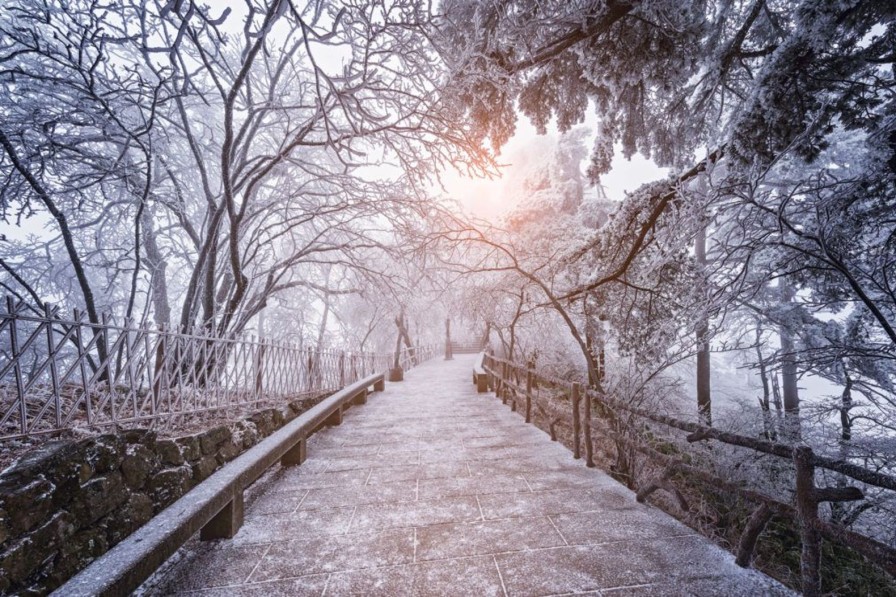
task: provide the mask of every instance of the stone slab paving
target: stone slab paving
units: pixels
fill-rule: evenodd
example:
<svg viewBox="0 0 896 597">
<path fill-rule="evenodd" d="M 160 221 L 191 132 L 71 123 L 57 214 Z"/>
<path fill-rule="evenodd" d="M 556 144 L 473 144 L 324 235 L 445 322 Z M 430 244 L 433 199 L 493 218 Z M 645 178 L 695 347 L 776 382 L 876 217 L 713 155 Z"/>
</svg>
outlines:
<svg viewBox="0 0 896 597">
<path fill-rule="evenodd" d="M 226 595 L 448 595 L 452 596 L 623 595 L 787 595 L 791 592 L 764 575 L 735 566 L 732 556 L 663 512 L 636 502 L 632 493 L 605 474 L 574 460 L 570 452 L 489 394 L 477 394 L 470 380 L 473 356 L 458 356 L 453 362 L 433 361 L 408 373 L 404 382 L 388 384 L 385 392 L 372 395 L 366 405 L 349 409 L 341 426 L 321 431 L 308 441 L 308 460 L 300 467 L 278 470 L 268 477 L 260 494 L 247 503 L 245 524 L 233 540 L 190 544 L 148 592 L 156 594 Z"/>
</svg>

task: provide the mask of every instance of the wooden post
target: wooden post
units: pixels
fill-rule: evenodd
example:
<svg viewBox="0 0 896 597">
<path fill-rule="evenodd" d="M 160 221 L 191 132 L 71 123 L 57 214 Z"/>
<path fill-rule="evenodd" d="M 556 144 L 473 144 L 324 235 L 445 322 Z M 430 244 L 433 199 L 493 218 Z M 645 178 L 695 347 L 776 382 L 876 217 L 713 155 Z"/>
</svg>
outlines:
<svg viewBox="0 0 896 597">
<path fill-rule="evenodd" d="M 501 382 L 502 389 L 501 393 L 502 403 L 505 404 L 507 403 L 507 390 L 505 386 L 505 380 L 509 378 L 508 371 L 509 367 L 507 362 L 502 363 L 501 375 L 502 383 Z"/>
<path fill-rule="evenodd" d="M 530 362 L 527 368 L 526 385 L 526 402 L 525 419 L 526 423 L 531 423 L 532 390 L 533 373 L 531 364 Z"/>
<path fill-rule="evenodd" d="M 503 364 L 495 364 L 499 366 L 494 367 L 496 374 L 494 377 L 494 389 L 496 398 L 501 396 L 501 387 L 502 381 L 500 373 Z"/>
<path fill-rule="evenodd" d="M 820 564 L 821 552 L 820 537 L 815 525 L 818 515 L 818 503 L 815 498 L 814 471 L 811 448 L 804 446 L 800 446 L 793 449 L 793 456 L 796 472 L 796 484 L 795 503 L 799 520 L 799 525 L 802 547 L 800 568 L 801 574 L 801 589 L 804 597 L 816 597 L 821 595 Z"/>
<path fill-rule="evenodd" d="M 581 431 L 579 407 L 580 399 L 580 384 L 576 382 L 572 384 L 571 400 L 572 404 L 573 424 L 574 446 L 573 445 L 574 459 L 581 459 L 580 447 L 581 439 Z"/>
<path fill-rule="evenodd" d="M 587 389 L 584 393 L 585 398 L 584 405 L 585 406 L 584 421 L 585 452 L 586 456 L 586 466 L 590 468 L 596 467 L 593 458 L 593 446 L 591 432 L 591 421 L 592 399 L 591 392 Z"/>
</svg>

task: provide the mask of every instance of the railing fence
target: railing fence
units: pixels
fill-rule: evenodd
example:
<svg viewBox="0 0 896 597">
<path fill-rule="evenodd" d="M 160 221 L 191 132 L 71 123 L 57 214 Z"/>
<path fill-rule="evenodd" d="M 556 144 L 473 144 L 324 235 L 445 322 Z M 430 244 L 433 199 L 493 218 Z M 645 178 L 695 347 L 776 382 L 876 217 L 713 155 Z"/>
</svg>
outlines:
<svg viewBox="0 0 896 597">
<path fill-rule="evenodd" d="M 119 325 L 106 316 L 100 325 L 92 324 L 77 310 L 69 320 L 60 316 L 58 308 L 48 307 L 41 313 L 23 302 L 7 298 L 5 312 L 0 312 L 0 440 L 47 434 L 76 427 L 100 427 L 129 424 L 165 425 L 189 415 L 235 408 L 260 407 L 267 403 L 335 390 L 371 374 L 388 370 L 392 355 L 361 352 L 310 349 L 294 343 L 277 343 L 257 338 L 216 337 L 203 328 L 184 333 L 161 329 L 152 329 L 129 322 Z M 400 359 L 407 370 L 435 355 L 434 346 L 423 346 L 404 350 Z"/>
<path fill-rule="evenodd" d="M 642 455 L 661 468 L 661 473 L 638 489 L 637 500 L 643 501 L 659 488 L 672 494 L 684 511 L 689 505 L 671 481 L 675 475 L 685 475 L 697 481 L 738 495 L 756 505 L 738 544 L 737 564 L 749 567 L 758 538 L 774 513 L 797 520 L 802 544 L 801 569 L 803 593 L 808 596 L 820 595 L 820 538 L 846 545 L 878 565 L 892 576 L 896 576 L 896 548 L 819 517 L 819 503 L 863 500 L 865 494 L 857 487 L 816 487 L 815 469 L 827 469 L 867 485 L 888 490 L 896 490 L 896 477 L 864 468 L 850 462 L 817 455 L 807 446 L 793 446 L 749 437 L 654 413 L 585 388 L 581 385 L 541 374 L 530 366 L 483 354 L 482 366 L 488 377 L 488 387 L 514 410 L 522 410 L 527 422 L 532 422 L 535 412 L 547 421 L 552 440 L 557 440 L 557 425 L 566 424 L 572 432 L 574 458 L 580 458 L 583 442 L 587 467 L 593 467 L 594 431 L 591 418 L 593 413 L 598 413 L 618 424 L 616 429 L 604 429 L 614 442 Z M 657 423 L 671 429 L 688 432 L 687 442 L 714 441 L 789 460 L 795 469 L 794 503 L 786 503 L 702 469 L 685 458 L 663 453 L 644 435 L 644 427 L 627 423 L 621 416 L 625 412 L 635 421 Z M 561 395 L 568 399 L 569 407 L 564 409 L 561 401 L 548 399 L 548 395 Z"/>
</svg>

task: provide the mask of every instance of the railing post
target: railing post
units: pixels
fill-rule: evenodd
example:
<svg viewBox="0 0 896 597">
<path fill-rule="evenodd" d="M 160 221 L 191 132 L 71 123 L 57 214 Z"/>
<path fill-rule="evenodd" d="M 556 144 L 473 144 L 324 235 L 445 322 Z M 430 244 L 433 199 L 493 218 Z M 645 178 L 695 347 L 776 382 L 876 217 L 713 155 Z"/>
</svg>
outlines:
<svg viewBox="0 0 896 597">
<path fill-rule="evenodd" d="M 581 430 L 579 406 L 580 402 L 580 384 L 576 382 L 572 384 L 571 400 L 572 404 L 574 445 L 573 450 L 575 459 L 580 459 L 581 457 L 580 442 Z"/>
<path fill-rule="evenodd" d="M 503 362 L 493 369 L 497 372 L 494 376 L 494 389 L 496 397 L 500 397 L 501 393 L 501 386 L 502 382 L 501 373 L 501 367 L 503 367 Z"/>
<path fill-rule="evenodd" d="M 585 410 L 584 417 L 584 430 L 585 444 L 586 466 L 590 468 L 596 467 L 593 458 L 593 446 L 591 432 L 591 420 L 592 400 L 591 391 L 586 389 L 584 393 L 585 400 L 584 403 Z"/>
<path fill-rule="evenodd" d="M 501 374 L 502 382 L 501 394 L 502 404 L 507 404 L 507 394 L 506 383 L 505 383 L 509 376 L 508 372 L 509 368 L 509 364 L 506 362 L 502 364 Z"/>
<path fill-rule="evenodd" d="M 805 597 L 815 597 L 821 595 L 820 566 L 820 537 L 815 525 L 818 515 L 818 503 L 815 497 L 814 468 L 811 448 L 804 446 L 800 446 L 793 449 L 793 456 L 796 472 L 795 479 L 796 483 L 795 502 L 798 516 L 802 548 L 800 565 L 802 592 Z"/>
<path fill-rule="evenodd" d="M 531 423 L 532 390 L 533 372 L 532 362 L 527 364 L 526 387 L 525 423 Z"/>
<path fill-rule="evenodd" d="M 505 394 L 510 401 L 511 407 L 511 412 L 516 412 L 517 408 L 517 398 L 516 391 L 509 386 Z M 513 379 L 513 383 L 518 386 L 518 378 L 516 365 L 511 363 L 512 364 L 508 364 L 508 374 L 511 379 Z"/>
<path fill-rule="evenodd" d="M 11 358 L 14 364 L 13 370 L 15 379 L 16 393 L 19 404 L 19 423 L 20 432 L 24 434 L 28 432 L 27 413 L 27 406 L 25 398 L 24 385 L 24 379 L 21 364 L 21 357 L 19 350 L 17 328 L 17 319 L 16 306 L 14 300 L 11 296 L 6 296 L 7 309 L 10 320 L 9 334 L 10 338 Z"/>
</svg>

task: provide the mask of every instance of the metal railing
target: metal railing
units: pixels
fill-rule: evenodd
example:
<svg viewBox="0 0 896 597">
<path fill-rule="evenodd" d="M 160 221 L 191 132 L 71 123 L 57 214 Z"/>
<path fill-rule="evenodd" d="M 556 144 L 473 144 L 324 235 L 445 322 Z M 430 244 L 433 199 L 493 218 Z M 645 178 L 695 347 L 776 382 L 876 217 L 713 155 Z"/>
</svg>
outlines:
<svg viewBox="0 0 896 597">
<path fill-rule="evenodd" d="M 484 342 L 459 342 L 451 341 L 449 348 L 451 354 L 475 354 L 484 350 L 485 346 Z"/>
<path fill-rule="evenodd" d="M 541 374 L 529 366 L 484 354 L 480 365 L 488 377 L 487 386 L 514 410 L 522 410 L 528 424 L 538 414 L 546 422 L 553 441 L 557 439 L 557 426 L 563 424 L 572 432 L 574 458 L 580 458 L 583 442 L 587 466 L 594 467 L 593 453 L 595 441 L 591 415 L 596 412 L 615 424 L 603 430 L 614 442 L 642 455 L 663 471 L 637 490 L 637 500 L 642 501 L 659 489 L 673 493 L 684 511 L 689 508 L 672 481 L 676 476 L 685 476 L 697 482 L 738 495 L 755 507 L 740 538 L 736 559 L 739 565 L 749 568 L 757 540 L 774 513 L 796 521 L 802 544 L 801 566 L 802 590 L 805 595 L 821 595 L 820 572 L 820 538 L 850 547 L 896 578 L 896 548 L 819 517 L 819 503 L 864 500 L 864 493 L 856 487 L 816 487 L 815 469 L 827 469 L 869 486 L 896 491 L 896 477 L 874 470 L 867 469 L 843 459 L 835 459 L 816 454 L 806 445 L 790 445 L 741 435 L 655 413 L 586 388 L 581 385 Z M 793 503 L 781 501 L 695 465 L 693 459 L 661 451 L 656 444 L 656 429 L 650 430 L 643 423 L 650 421 L 674 430 L 688 432 L 687 442 L 714 441 L 789 460 L 794 465 Z M 632 422 L 624 420 L 621 414 L 627 414 Z"/>
<path fill-rule="evenodd" d="M 260 407 L 265 404 L 338 389 L 371 374 L 384 371 L 390 366 L 390 355 L 332 350 L 312 350 L 296 344 L 214 336 L 203 330 L 185 333 L 145 328 L 129 322 L 121 326 L 105 316 L 101 325 L 92 324 L 77 310 L 71 319 L 60 318 L 58 310 L 50 307 L 39 314 L 25 304 L 8 298 L 0 319 L 0 440 L 51 433 L 70 428 L 134 424 L 161 425 L 188 415 L 233 408 Z"/>
<path fill-rule="evenodd" d="M 398 363 L 405 372 L 435 357 L 439 348 L 438 344 L 429 344 L 415 347 L 405 347 L 399 352 L 398 359 Z"/>
</svg>

